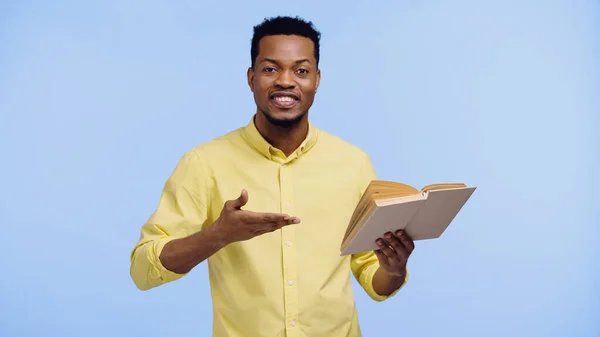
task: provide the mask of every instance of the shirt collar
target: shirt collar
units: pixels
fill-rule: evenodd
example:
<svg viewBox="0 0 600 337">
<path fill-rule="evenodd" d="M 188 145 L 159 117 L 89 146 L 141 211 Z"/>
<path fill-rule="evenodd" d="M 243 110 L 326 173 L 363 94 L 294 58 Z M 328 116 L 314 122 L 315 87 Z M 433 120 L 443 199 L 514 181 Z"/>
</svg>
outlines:
<svg viewBox="0 0 600 337">
<path fill-rule="evenodd" d="M 287 162 L 299 157 L 308 152 L 316 143 L 318 139 L 318 130 L 314 128 L 310 121 L 308 123 L 308 132 L 306 137 L 296 151 L 286 158 L 282 151 L 274 147 L 264 139 L 256 127 L 253 116 L 248 124 L 243 130 L 243 134 L 246 141 L 263 155 L 270 160 L 276 161 Z"/>
</svg>

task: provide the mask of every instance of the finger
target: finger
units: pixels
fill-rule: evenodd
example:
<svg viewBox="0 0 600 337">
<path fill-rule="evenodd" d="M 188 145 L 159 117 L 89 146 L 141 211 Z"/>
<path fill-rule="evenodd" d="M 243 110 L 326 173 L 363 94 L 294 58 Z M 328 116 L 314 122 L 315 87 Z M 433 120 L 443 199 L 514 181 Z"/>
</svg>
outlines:
<svg viewBox="0 0 600 337">
<path fill-rule="evenodd" d="M 254 236 L 258 236 L 275 231 L 276 230 L 281 227 L 276 223 L 261 223 L 261 227 L 255 228 L 254 229 Z"/>
<path fill-rule="evenodd" d="M 263 223 L 284 222 L 288 222 L 289 224 L 293 224 L 300 223 L 300 219 L 296 217 L 292 217 L 286 214 L 274 213 L 263 213 L 247 212 L 243 218 L 245 222 L 252 223 Z"/>
<path fill-rule="evenodd" d="M 397 238 L 393 238 L 386 240 L 383 241 L 392 248 L 393 254 L 390 258 L 390 263 L 394 264 L 395 263 L 404 263 L 408 258 L 408 254 L 406 250 L 402 245 Z M 392 241 L 398 241 L 398 242 L 394 244 L 396 246 L 392 246 Z"/>
<path fill-rule="evenodd" d="M 378 257 L 381 264 L 387 264 L 387 260 L 388 260 L 387 256 L 380 250 L 382 249 L 376 249 L 378 250 L 374 250 L 375 255 Z"/>
<path fill-rule="evenodd" d="M 389 259 L 395 258 L 396 254 L 394 250 L 391 249 L 383 239 L 377 239 L 376 242 L 383 254 Z"/>
<path fill-rule="evenodd" d="M 266 224 L 267 228 L 270 228 L 270 231 L 273 231 L 292 224 L 288 221 L 277 221 L 279 222 L 268 223 Z"/>
<path fill-rule="evenodd" d="M 385 240 L 396 252 L 399 256 L 403 256 L 407 254 L 406 250 L 403 244 L 399 238 L 395 236 L 390 232 L 386 232 L 384 236 Z"/>
<path fill-rule="evenodd" d="M 394 258 L 395 260 L 396 261 L 402 264 L 406 263 L 406 262 L 408 259 L 409 255 L 407 251 L 406 252 L 406 248 L 403 247 L 396 251 L 396 254 Z"/>
<path fill-rule="evenodd" d="M 239 214 L 242 221 L 248 224 L 260 224 L 271 223 L 281 221 L 286 221 L 290 218 L 287 214 L 265 213 L 259 213 L 248 211 Z"/>
<path fill-rule="evenodd" d="M 243 188 L 238 198 L 231 200 L 227 201 L 226 204 L 227 208 L 232 209 L 241 209 L 248 201 L 248 194 L 246 190 L 244 189 Z"/>
<path fill-rule="evenodd" d="M 263 234 L 272 232 L 277 230 L 285 226 L 292 225 L 287 221 L 278 221 L 280 222 L 260 223 L 260 228 L 257 228 L 255 233 L 258 235 L 262 235 Z"/>
<path fill-rule="evenodd" d="M 414 241 L 403 231 L 398 231 L 396 234 L 400 241 L 402 243 L 406 250 L 409 255 L 412 253 L 415 247 Z"/>
<path fill-rule="evenodd" d="M 407 249 L 398 237 L 394 236 L 390 231 L 384 235 L 384 237 L 388 244 L 392 247 L 395 252 L 394 261 L 401 263 L 405 263 L 410 255 Z"/>
</svg>

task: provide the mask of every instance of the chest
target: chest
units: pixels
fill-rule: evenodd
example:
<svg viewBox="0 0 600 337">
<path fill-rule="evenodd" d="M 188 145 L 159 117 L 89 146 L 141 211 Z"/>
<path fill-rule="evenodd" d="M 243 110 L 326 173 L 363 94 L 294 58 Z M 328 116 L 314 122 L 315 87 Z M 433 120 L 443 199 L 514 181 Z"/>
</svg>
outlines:
<svg viewBox="0 0 600 337">
<path fill-rule="evenodd" d="M 358 168 L 348 164 L 341 160 L 327 157 L 292 161 L 287 163 L 281 163 L 265 160 L 245 160 L 233 158 L 224 165 L 213 168 L 213 181 L 210 192 L 211 198 L 211 206 L 209 216 L 213 222 L 219 215 L 225 201 L 237 198 L 243 189 L 248 190 L 248 202 L 244 209 L 257 212 L 277 212 L 299 217 L 302 222 L 295 230 L 295 238 L 309 244 L 338 249 L 348 223 L 359 197 L 359 191 L 357 187 Z"/>
</svg>

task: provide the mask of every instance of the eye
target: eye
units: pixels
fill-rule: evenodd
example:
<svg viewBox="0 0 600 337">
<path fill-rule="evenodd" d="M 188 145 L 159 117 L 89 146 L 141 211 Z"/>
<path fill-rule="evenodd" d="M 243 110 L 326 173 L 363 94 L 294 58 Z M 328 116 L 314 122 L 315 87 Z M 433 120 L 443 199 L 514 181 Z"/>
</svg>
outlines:
<svg viewBox="0 0 600 337">
<path fill-rule="evenodd" d="M 262 71 L 267 72 L 273 72 L 276 70 L 272 67 L 266 67 L 262 69 L 264 70 Z"/>
<path fill-rule="evenodd" d="M 303 75 L 308 74 L 308 70 L 306 69 L 298 69 L 298 72 Z"/>
</svg>

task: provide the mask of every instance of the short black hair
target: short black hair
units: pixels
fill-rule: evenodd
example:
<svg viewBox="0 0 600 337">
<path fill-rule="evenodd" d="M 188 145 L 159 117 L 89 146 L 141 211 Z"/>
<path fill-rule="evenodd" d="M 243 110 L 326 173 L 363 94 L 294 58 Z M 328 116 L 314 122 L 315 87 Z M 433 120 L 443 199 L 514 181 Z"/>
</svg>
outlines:
<svg viewBox="0 0 600 337">
<path fill-rule="evenodd" d="M 259 53 L 259 43 L 262 38 L 266 36 L 279 35 L 296 35 L 308 38 L 312 40 L 314 45 L 314 55 L 318 68 L 320 53 L 320 42 L 321 34 L 310 21 L 306 21 L 298 17 L 280 16 L 270 18 L 265 18 L 263 22 L 253 27 L 254 34 L 253 35 L 251 45 L 251 66 L 254 68 L 256 58 Z"/>
</svg>

